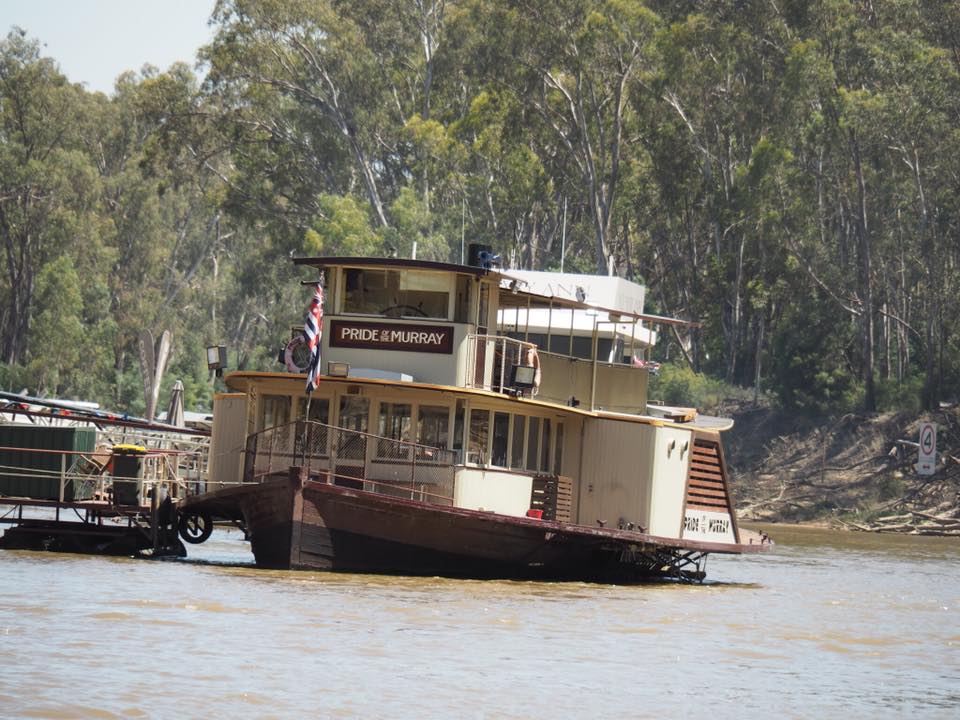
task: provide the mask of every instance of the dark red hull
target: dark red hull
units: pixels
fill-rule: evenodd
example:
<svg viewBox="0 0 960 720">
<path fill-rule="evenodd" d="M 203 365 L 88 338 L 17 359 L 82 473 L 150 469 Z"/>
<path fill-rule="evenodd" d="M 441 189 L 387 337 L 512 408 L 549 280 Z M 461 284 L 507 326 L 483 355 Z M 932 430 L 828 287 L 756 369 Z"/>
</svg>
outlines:
<svg viewBox="0 0 960 720">
<path fill-rule="evenodd" d="M 458 577 L 634 582 L 654 578 L 702 579 L 702 561 L 708 552 L 758 551 L 760 547 L 659 538 L 639 533 L 545 521 L 432 505 L 292 477 L 253 485 L 240 485 L 186 500 L 182 512 L 203 512 L 244 522 L 258 567 Z"/>
</svg>

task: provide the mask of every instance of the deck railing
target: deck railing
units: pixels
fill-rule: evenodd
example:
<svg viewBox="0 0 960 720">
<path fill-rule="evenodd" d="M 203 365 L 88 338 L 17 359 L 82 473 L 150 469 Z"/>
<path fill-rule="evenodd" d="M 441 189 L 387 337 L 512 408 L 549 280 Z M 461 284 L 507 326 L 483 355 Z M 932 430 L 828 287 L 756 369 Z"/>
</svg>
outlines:
<svg viewBox="0 0 960 720">
<path fill-rule="evenodd" d="M 151 497 L 155 492 L 160 497 L 181 498 L 198 491 L 193 481 L 180 475 L 178 470 L 185 466 L 194 467 L 201 462 L 198 451 L 148 449 L 140 456 L 139 473 L 135 477 L 114 473 L 111 465 L 112 453 L 110 447 L 101 446 L 91 451 L 76 451 L 55 449 L 0 447 L 0 451 L 14 454 L 14 464 L 0 463 L 0 506 L 5 498 L 47 500 L 62 502 L 95 501 L 109 501 L 114 504 L 149 506 Z M 112 494 L 121 483 L 129 489 L 129 497 L 121 501 Z"/>
<path fill-rule="evenodd" d="M 287 475 L 290 466 L 303 466 L 311 480 L 382 494 L 448 506 L 453 504 L 454 477 L 456 453 L 452 451 L 384 437 L 312 421 L 300 420 L 265 429 L 247 437 L 243 482 L 254 483 Z"/>
<path fill-rule="evenodd" d="M 500 335 L 468 334 L 467 359 L 464 387 L 499 391 L 503 391 L 511 381 L 510 373 L 513 366 L 525 364 L 524 357 L 526 349 L 536 348 L 535 344 Z"/>
</svg>

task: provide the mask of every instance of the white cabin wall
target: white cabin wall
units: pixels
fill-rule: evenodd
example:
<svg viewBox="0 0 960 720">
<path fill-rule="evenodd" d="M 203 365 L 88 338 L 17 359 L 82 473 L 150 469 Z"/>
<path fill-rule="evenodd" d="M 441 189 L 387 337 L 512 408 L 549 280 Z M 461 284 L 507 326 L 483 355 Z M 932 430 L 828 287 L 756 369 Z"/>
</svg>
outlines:
<svg viewBox="0 0 960 720">
<path fill-rule="evenodd" d="M 455 478 L 454 507 L 490 511 L 501 514 L 520 517 L 525 516 L 530 506 L 532 487 L 532 476 L 499 471 L 484 470 L 476 468 L 465 468 L 457 471 Z"/>
<path fill-rule="evenodd" d="M 649 492 L 648 513 L 644 525 L 650 534 L 668 537 L 680 537 L 685 489 L 693 438 L 693 433 L 689 429 L 661 426 L 655 428 L 655 440 L 652 458 L 652 481 L 648 487 Z"/>
<path fill-rule="evenodd" d="M 649 487 L 655 426 L 638 423 L 586 418 L 583 434 L 581 472 L 578 491 L 574 493 L 579 502 L 576 517 L 581 524 L 595 526 L 602 519 L 608 528 L 616 528 L 620 519 L 642 525 L 649 514 Z"/>
<path fill-rule="evenodd" d="M 213 486 L 209 489 L 215 489 L 224 484 L 232 484 L 241 482 L 244 462 L 244 452 L 247 433 L 247 396 L 242 393 L 225 393 L 214 395 L 213 422 L 209 454 L 208 482 Z"/>
</svg>

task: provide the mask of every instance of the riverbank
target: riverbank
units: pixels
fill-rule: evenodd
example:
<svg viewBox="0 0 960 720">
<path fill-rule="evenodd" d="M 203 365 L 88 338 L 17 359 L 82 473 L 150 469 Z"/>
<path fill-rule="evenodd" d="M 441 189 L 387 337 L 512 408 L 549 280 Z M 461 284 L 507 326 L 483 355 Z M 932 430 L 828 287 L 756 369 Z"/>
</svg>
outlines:
<svg viewBox="0 0 960 720">
<path fill-rule="evenodd" d="M 737 422 L 724 437 L 740 518 L 750 521 L 802 523 L 851 529 L 960 536 L 960 408 L 952 406 L 933 413 L 882 413 L 870 415 L 849 414 L 830 418 L 805 416 L 768 407 L 742 406 L 726 410 Z M 938 424 L 938 465 L 933 476 L 921 476 L 916 473 L 917 450 L 915 446 L 920 423 L 929 421 Z"/>
</svg>

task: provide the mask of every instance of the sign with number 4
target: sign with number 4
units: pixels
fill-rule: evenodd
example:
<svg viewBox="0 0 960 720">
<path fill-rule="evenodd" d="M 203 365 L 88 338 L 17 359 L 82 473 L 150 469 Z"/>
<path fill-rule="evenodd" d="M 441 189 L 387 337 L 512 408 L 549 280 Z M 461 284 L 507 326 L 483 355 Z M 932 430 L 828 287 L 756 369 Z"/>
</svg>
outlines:
<svg viewBox="0 0 960 720">
<path fill-rule="evenodd" d="M 930 475 L 934 474 L 936 466 L 936 425 L 933 423 L 922 423 L 920 427 L 919 438 L 919 449 L 917 469 L 919 475 Z"/>
</svg>

